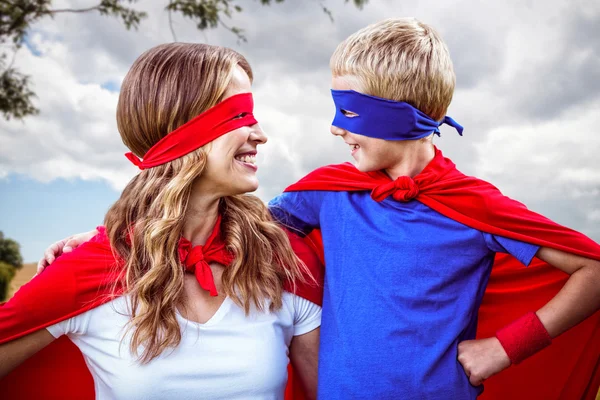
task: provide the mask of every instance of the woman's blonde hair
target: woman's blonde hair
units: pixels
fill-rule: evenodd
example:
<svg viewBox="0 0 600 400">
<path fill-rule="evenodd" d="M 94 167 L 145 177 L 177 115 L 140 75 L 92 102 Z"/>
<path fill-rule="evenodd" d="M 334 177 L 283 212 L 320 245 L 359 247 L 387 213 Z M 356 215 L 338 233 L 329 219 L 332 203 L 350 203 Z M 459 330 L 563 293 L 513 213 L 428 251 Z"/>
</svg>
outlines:
<svg viewBox="0 0 600 400">
<path fill-rule="evenodd" d="M 122 277 L 126 291 L 130 297 L 132 318 L 128 327 L 132 334 L 130 349 L 143 362 L 148 362 L 168 348 L 176 347 L 181 339 L 181 330 L 176 318 L 176 307 L 183 297 L 184 273 L 177 250 L 188 208 L 193 181 L 201 175 L 206 165 L 208 145 L 168 163 L 142 171 L 127 185 L 120 198 L 107 213 L 105 223 L 113 252 L 126 263 Z M 252 71 L 244 57 L 231 49 L 201 44 L 173 43 L 155 47 L 142 54 L 134 63 L 122 84 L 117 109 L 117 123 L 123 142 L 140 158 L 164 136 L 222 100 L 236 66 L 240 66 L 252 80 Z M 225 243 L 236 259 L 222 273 L 223 292 L 248 313 L 253 305 L 263 311 L 268 303 L 271 311 L 282 306 L 283 282 L 302 280 L 301 270 L 305 267 L 294 254 L 284 231 L 273 222 L 264 203 L 254 196 L 240 195 L 222 198 L 218 207 L 222 217 L 222 230 Z M 137 351 L 143 345 L 142 355 Z"/>
<path fill-rule="evenodd" d="M 453 95 L 455 84 L 455 75 L 448 49 L 438 33 L 431 27 L 413 18 L 396 18 L 382 21 L 365 27 L 344 40 L 336 49 L 330 60 L 330 66 L 334 77 L 351 76 L 357 79 L 361 91 L 367 94 L 392 100 L 407 102 L 436 120 L 441 120 L 446 113 Z"/>
</svg>

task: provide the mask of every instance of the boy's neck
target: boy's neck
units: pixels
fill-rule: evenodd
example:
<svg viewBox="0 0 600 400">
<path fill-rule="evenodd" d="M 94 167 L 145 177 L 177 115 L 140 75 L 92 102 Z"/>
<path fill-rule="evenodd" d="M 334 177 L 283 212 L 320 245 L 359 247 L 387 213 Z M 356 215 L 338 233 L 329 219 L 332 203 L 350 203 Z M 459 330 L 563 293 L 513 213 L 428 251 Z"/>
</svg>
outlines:
<svg viewBox="0 0 600 400">
<path fill-rule="evenodd" d="M 395 180 L 401 176 L 408 176 L 412 178 L 420 173 L 431 161 L 435 156 L 435 149 L 431 140 L 417 140 L 413 141 L 407 141 L 403 143 L 399 155 L 399 161 L 392 167 L 385 169 L 386 174 L 393 180 Z"/>
</svg>

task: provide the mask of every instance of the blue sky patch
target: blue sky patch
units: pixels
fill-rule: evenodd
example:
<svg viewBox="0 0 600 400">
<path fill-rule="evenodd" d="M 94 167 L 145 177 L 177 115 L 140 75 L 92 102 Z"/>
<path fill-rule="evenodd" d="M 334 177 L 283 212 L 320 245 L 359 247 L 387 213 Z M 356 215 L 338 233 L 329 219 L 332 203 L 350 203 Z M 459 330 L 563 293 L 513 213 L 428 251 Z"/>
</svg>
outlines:
<svg viewBox="0 0 600 400">
<path fill-rule="evenodd" d="M 120 193 L 111 188 L 107 183 L 99 181 L 86 181 L 78 179 L 72 180 L 58 179 L 48 183 L 42 183 L 21 175 L 10 175 L 5 179 L 0 179 L 0 229 L 5 236 L 13 239 L 20 243 L 24 262 L 33 262 L 38 260 L 46 247 L 56 241 L 72 234 L 90 230 L 103 223 L 104 216 L 110 207 L 118 198 Z"/>
</svg>

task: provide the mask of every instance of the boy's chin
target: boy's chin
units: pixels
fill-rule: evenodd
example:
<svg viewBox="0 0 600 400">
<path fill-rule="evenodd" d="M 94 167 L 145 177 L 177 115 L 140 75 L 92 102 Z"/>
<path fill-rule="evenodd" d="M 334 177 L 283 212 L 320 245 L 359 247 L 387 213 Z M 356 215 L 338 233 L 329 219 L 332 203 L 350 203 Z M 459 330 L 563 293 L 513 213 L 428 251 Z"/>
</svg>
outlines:
<svg viewBox="0 0 600 400">
<path fill-rule="evenodd" d="M 357 169 L 361 172 L 365 172 L 364 173 L 376 171 L 380 169 L 375 165 L 370 165 L 363 162 L 363 163 L 356 161 L 354 164 Z"/>
</svg>

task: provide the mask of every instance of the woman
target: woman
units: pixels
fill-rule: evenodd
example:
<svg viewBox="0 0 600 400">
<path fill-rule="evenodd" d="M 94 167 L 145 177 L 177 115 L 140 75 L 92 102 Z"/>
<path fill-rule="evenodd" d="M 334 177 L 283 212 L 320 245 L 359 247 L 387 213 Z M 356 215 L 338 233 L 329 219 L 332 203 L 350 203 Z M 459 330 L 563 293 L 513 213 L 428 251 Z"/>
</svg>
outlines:
<svg viewBox="0 0 600 400">
<path fill-rule="evenodd" d="M 124 143 L 133 151 L 126 156 L 141 169 L 106 215 L 106 231 L 101 231 L 88 246 L 82 246 L 66 257 L 55 262 L 54 270 L 88 270 L 85 279 L 73 278 L 80 285 L 93 277 L 91 265 L 114 265 L 109 298 L 97 296 L 77 315 L 17 339 L 9 334 L 11 302 L 0 308 L 5 324 L 0 326 L 0 337 L 14 339 L 0 346 L 0 377 L 6 374 L 30 356 L 62 335 L 68 335 L 83 353 L 94 378 L 97 399 L 238 398 L 283 399 L 288 355 L 311 398 L 316 392 L 316 370 L 320 307 L 283 289 L 294 290 L 311 279 L 306 267 L 294 254 L 285 232 L 272 222 L 264 204 L 257 198 L 243 194 L 258 189 L 255 160 L 258 146 L 267 140 L 252 114 L 251 82 L 253 73 L 244 57 L 229 49 L 205 45 L 175 43 L 154 47 L 137 59 L 122 84 L 117 111 L 118 128 Z M 50 269 L 31 283 L 52 279 Z M 24 301 L 29 288 L 13 301 Z"/>
</svg>

